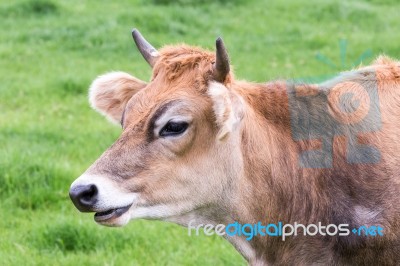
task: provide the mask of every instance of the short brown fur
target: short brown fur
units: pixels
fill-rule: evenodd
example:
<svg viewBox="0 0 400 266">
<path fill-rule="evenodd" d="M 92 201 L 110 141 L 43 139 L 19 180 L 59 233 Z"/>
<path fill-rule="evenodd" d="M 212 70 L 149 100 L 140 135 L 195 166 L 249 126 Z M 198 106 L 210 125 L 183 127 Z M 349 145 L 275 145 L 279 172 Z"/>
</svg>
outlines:
<svg viewBox="0 0 400 266">
<path fill-rule="evenodd" d="M 181 45 L 164 47 L 154 68 L 150 83 L 130 98 L 125 107 L 124 130 L 120 138 L 87 172 L 110 174 L 125 189 L 139 192 L 150 203 L 192 200 L 198 208 L 208 206 L 214 211 L 213 221 L 218 222 L 265 223 L 281 221 L 285 223 L 346 223 L 356 227 L 367 221 L 357 213 L 357 207 L 377 211 L 372 222 L 384 227 L 384 236 L 372 238 L 349 236 L 340 237 L 304 236 L 290 237 L 283 241 L 276 237 L 255 237 L 249 244 L 255 255 L 247 256 L 251 264 L 296 265 L 310 265 L 314 263 L 326 265 L 397 265 L 400 261 L 400 177 L 400 63 L 382 56 L 371 66 L 357 69 L 338 78 L 336 84 L 346 80 L 361 82 L 367 86 L 374 78 L 378 83 L 379 102 L 383 127 L 379 131 L 360 134 L 357 139 L 362 143 L 374 145 L 381 153 L 381 160 L 376 164 L 349 164 L 346 160 L 346 136 L 336 136 L 333 140 L 333 168 L 315 169 L 298 167 L 299 152 L 320 147 L 320 140 L 296 141 L 292 138 L 287 85 L 286 81 L 280 81 L 261 84 L 235 80 L 231 71 L 224 85 L 243 99 L 246 107 L 243 119 L 240 124 L 237 142 L 230 144 L 222 144 L 215 140 L 218 128 L 212 107 L 213 103 L 207 91 L 212 78 L 212 65 L 215 60 L 215 54 L 195 47 Z M 196 123 L 190 139 L 185 142 L 174 144 L 172 153 L 163 150 L 156 140 L 150 141 L 147 137 L 150 120 L 161 105 L 172 100 L 184 101 L 187 105 L 187 112 L 193 113 Z M 188 181 L 181 175 L 174 177 L 183 169 L 192 169 L 206 176 L 211 175 L 206 166 L 217 172 L 220 167 L 228 177 Z M 314 94 L 319 92 L 319 86 L 303 84 L 299 89 L 299 94 Z M 199 185 L 196 193 L 185 189 L 192 181 Z M 315 101 L 312 108 L 328 108 L 321 102 Z M 235 138 L 233 134 L 224 142 L 228 143 Z M 207 162 L 208 158 L 220 163 Z M 162 176 L 154 173 L 164 172 Z M 228 152 L 221 156 L 223 150 Z"/>
</svg>

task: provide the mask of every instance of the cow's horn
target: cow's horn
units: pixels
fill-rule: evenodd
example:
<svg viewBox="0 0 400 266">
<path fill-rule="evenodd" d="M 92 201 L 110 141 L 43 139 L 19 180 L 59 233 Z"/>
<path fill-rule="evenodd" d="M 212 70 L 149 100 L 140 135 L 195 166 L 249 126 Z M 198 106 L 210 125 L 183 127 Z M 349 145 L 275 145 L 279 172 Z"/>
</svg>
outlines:
<svg viewBox="0 0 400 266">
<path fill-rule="evenodd" d="M 230 70 L 229 59 L 227 51 L 224 45 L 223 41 L 219 36 L 216 41 L 216 61 L 213 67 L 213 75 L 215 80 L 223 83 Z"/>
<path fill-rule="evenodd" d="M 132 36 L 134 40 L 137 47 L 144 58 L 149 64 L 152 68 L 154 66 L 159 56 L 159 52 L 149 43 L 146 40 L 137 29 L 133 29 L 132 32 Z"/>
</svg>

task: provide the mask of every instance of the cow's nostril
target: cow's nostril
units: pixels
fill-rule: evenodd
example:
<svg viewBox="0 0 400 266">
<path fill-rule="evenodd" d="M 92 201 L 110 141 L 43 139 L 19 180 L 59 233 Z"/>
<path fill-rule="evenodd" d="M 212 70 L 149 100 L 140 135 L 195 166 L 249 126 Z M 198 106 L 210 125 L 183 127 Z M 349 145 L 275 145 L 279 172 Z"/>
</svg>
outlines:
<svg viewBox="0 0 400 266">
<path fill-rule="evenodd" d="M 83 212 L 88 212 L 93 211 L 94 206 L 97 201 L 98 190 L 96 186 L 97 185 L 91 184 L 89 185 L 79 185 L 71 188 L 69 193 L 70 197 L 77 209 Z"/>
<path fill-rule="evenodd" d="M 86 203 L 90 203 L 96 198 L 98 191 L 96 186 L 94 185 L 90 185 L 90 186 L 87 190 L 83 191 L 82 195 L 81 196 L 81 201 Z"/>
</svg>

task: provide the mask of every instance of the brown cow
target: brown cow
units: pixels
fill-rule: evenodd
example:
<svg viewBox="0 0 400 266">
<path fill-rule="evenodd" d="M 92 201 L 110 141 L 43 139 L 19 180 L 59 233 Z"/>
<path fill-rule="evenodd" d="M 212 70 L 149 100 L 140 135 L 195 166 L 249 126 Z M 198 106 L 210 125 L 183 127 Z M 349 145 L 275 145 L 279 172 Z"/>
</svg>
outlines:
<svg viewBox="0 0 400 266">
<path fill-rule="evenodd" d="M 394 265 L 400 263 L 400 76 L 400 63 L 382 56 L 370 66 L 344 73 L 334 79 L 319 85 L 297 85 L 282 81 L 259 84 L 235 80 L 229 64 L 228 56 L 221 38 L 216 41 L 216 54 L 194 47 L 183 45 L 165 47 L 158 52 L 134 29 L 133 37 L 141 53 L 154 70 L 148 84 L 126 73 L 114 72 L 98 77 L 90 87 L 90 104 L 98 111 L 114 122 L 121 123 L 123 131 L 119 139 L 81 176 L 71 186 L 70 195 L 76 207 L 82 212 L 96 212 L 95 221 L 103 225 L 121 226 L 136 218 L 165 220 L 184 225 L 246 223 L 322 224 L 348 224 L 348 235 L 304 235 L 306 229 L 284 239 L 271 235 L 256 235 L 248 242 L 245 235 L 225 236 L 252 265 L 309 265 L 313 264 L 334 265 Z M 383 228 L 383 234 L 358 235 L 349 231 L 363 226 Z"/>
</svg>

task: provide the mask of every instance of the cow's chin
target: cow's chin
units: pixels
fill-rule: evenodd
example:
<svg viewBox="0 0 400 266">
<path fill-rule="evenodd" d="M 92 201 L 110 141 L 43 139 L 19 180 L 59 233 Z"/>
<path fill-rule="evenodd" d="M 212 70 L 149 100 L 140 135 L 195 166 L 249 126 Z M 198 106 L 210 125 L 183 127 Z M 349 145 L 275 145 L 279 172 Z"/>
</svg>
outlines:
<svg viewBox="0 0 400 266">
<path fill-rule="evenodd" d="M 131 217 L 130 214 L 130 207 L 132 206 L 124 206 L 126 207 L 116 208 L 101 212 L 96 212 L 94 216 L 94 218 L 95 222 L 101 225 L 105 226 L 116 227 L 120 227 L 125 225 L 129 222 Z"/>
</svg>

